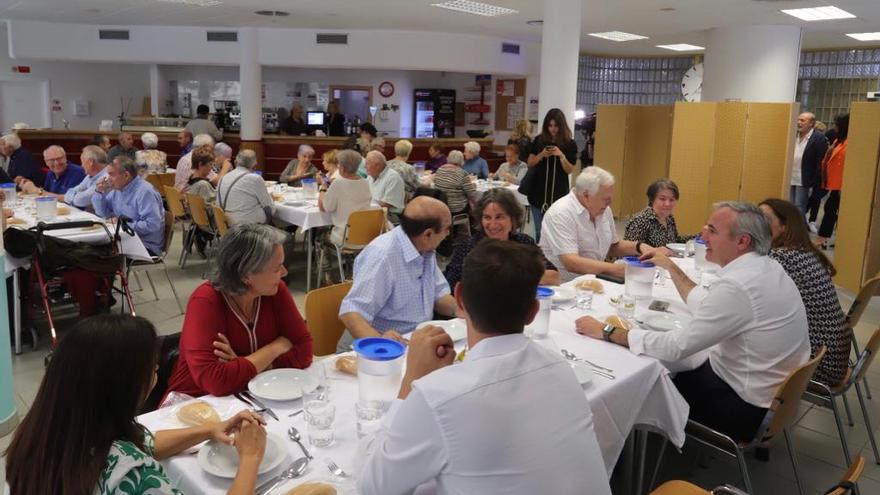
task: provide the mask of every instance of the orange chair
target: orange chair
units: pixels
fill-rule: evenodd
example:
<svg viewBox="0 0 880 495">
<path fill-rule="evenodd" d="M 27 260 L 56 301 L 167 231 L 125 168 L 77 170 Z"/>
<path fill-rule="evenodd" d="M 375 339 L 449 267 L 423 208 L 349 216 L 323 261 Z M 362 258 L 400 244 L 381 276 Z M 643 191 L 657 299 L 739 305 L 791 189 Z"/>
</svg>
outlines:
<svg viewBox="0 0 880 495">
<path fill-rule="evenodd" d="M 185 194 L 193 226 L 190 230 L 191 233 L 189 241 L 190 247 L 195 240 L 196 230 L 200 230 L 210 235 L 212 240 L 218 236 L 212 224 L 207 212 L 207 205 L 204 198 L 196 194 L 190 193 Z M 185 264 L 188 253 L 192 249 L 183 251 L 183 263 L 182 267 L 185 268 Z M 209 264 L 212 252 L 209 248 L 208 255 Z"/>
<path fill-rule="evenodd" d="M 183 198 L 180 192 L 172 186 L 163 186 L 164 196 L 170 212 L 173 216 L 174 225 L 180 224 L 182 235 L 182 251 L 178 263 L 179 267 L 183 265 L 184 255 L 189 248 L 188 244 L 190 240 L 191 231 L 194 227 L 194 223 L 187 227 L 187 223 L 190 219 L 183 202 Z"/>
<path fill-rule="evenodd" d="M 349 215 L 343 235 L 343 240 L 341 244 L 327 243 L 335 249 L 339 266 L 340 280 L 346 280 L 343 265 L 343 255 L 356 255 L 368 244 L 382 233 L 385 227 L 385 212 L 381 209 L 375 209 L 361 210 L 353 212 Z M 319 261 L 318 278 L 318 283 L 321 284 L 325 250 L 322 249 Z"/>
<path fill-rule="evenodd" d="M 345 329 L 338 316 L 341 303 L 352 287 L 352 281 L 341 283 L 313 290 L 307 293 L 305 300 L 305 312 L 306 322 L 313 339 L 313 355 L 320 356 L 334 354 L 339 340 Z"/>
<path fill-rule="evenodd" d="M 229 228 L 229 222 L 224 210 L 218 205 L 213 205 L 212 207 L 214 219 L 216 230 L 218 237 L 222 237 L 228 232 Z"/>
</svg>

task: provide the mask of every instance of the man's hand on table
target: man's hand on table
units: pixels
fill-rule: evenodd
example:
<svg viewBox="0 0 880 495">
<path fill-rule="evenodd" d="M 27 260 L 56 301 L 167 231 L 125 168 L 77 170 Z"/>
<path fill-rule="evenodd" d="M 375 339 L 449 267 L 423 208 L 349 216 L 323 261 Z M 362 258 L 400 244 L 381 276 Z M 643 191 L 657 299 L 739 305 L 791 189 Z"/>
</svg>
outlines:
<svg viewBox="0 0 880 495">
<path fill-rule="evenodd" d="M 670 259 L 671 251 L 664 247 L 662 248 L 650 248 L 650 250 L 644 249 L 644 254 L 640 257 L 640 261 L 646 262 L 644 261 L 650 262 L 661 268 L 668 270 L 674 262 Z"/>
<path fill-rule="evenodd" d="M 398 397 L 403 400 L 410 394 L 412 382 L 438 369 L 452 364 L 455 358 L 454 343 L 451 338 L 442 328 L 431 325 L 427 325 L 414 331 L 410 340 L 407 355 L 407 370 L 402 382 Z"/>
<path fill-rule="evenodd" d="M 31 181 L 27 179 L 23 179 L 19 185 L 23 193 L 30 194 L 37 194 L 41 193 L 41 189 L 37 186 Z"/>
<path fill-rule="evenodd" d="M 394 330 L 387 330 L 379 336 L 393 340 L 403 344 L 405 346 L 409 344 L 409 341 L 403 337 L 400 333 Z"/>
<path fill-rule="evenodd" d="M 575 323 L 577 333 L 596 339 L 602 340 L 603 338 L 602 331 L 606 323 L 603 323 L 591 316 L 584 316 L 577 319 Z"/>
</svg>

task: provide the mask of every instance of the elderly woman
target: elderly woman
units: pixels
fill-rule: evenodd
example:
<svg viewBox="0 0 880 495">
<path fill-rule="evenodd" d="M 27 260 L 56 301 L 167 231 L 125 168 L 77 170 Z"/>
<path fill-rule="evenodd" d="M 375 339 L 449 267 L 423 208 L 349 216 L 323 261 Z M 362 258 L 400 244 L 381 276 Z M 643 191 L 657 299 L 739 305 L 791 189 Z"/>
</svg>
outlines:
<svg viewBox="0 0 880 495">
<path fill-rule="evenodd" d="M 528 170 L 528 166 L 524 161 L 520 160 L 520 148 L 518 144 L 514 142 L 508 144 L 505 148 L 505 156 L 506 160 L 499 168 L 495 174 L 490 174 L 490 178 L 495 178 L 518 185 L 525 176 Z"/>
<path fill-rule="evenodd" d="M 464 160 L 463 168 L 468 174 L 475 175 L 480 179 L 488 179 L 489 171 L 487 161 L 479 156 L 481 148 L 477 142 L 469 141 L 464 144 Z"/>
<path fill-rule="evenodd" d="M 387 162 L 387 165 L 394 170 L 404 179 L 405 191 L 408 197 L 412 197 L 419 185 L 419 178 L 415 171 L 414 167 L 407 162 L 413 147 L 412 143 L 408 140 L 402 139 L 396 142 L 394 146 L 395 154 L 395 158 Z"/>
<path fill-rule="evenodd" d="M 135 156 L 135 162 L 142 173 L 165 173 L 167 168 L 167 157 L 166 153 L 157 149 L 159 140 L 156 134 L 149 132 L 141 134 L 141 141 L 144 149 L 136 151 Z"/>
<path fill-rule="evenodd" d="M 202 147 L 193 151 L 192 158 L 192 174 L 188 182 L 188 187 L 186 192 L 201 196 L 208 203 L 213 203 L 216 198 L 216 190 L 209 180 L 209 176 L 213 169 L 215 158 L 213 150 L 207 147 Z"/>
<path fill-rule="evenodd" d="M 307 368 L 312 362 L 312 338 L 282 277 L 286 275 L 282 245 L 286 236 L 276 229 L 265 225 L 250 224 L 236 226 L 220 239 L 216 259 L 217 267 L 210 280 L 197 287 L 189 299 L 180 340 L 180 355 L 167 389 L 195 396 L 210 394 L 219 396 L 228 395 L 246 389 L 249 381 L 264 370 L 282 368 Z"/>
<path fill-rule="evenodd" d="M 261 176 L 252 173 L 257 164 L 257 156 L 253 150 L 243 150 L 235 158 L 235 168 L 220 179 L 217 186 L 217 201 L 220 207 L 224 209 L 231 225 L 250 223 L 268 223 L 271 219 L 275 209 L 274 203 Z"/>
<path fill-rule="evenodd" d="M 333 226 L 330 239 L 336 245 L 342 244 L 344 231 L 349 216 L 352 212 L 370 208 L 372 199 L 371 192 L 368 182 L 356 173 L 361 159 L 360 154 L 353 150 L 342 150 L 337 155 L 339 165 L 337 178 L 328 186 L 322 176 L 318 179 L 320 183 L 318 201 L 318 206 L 321 211 L 330 213 L 332 218 Z"/>
<path fill-rule="evenodd" d="M 462 167 L 465 159 L 461 151 L 454 150 L 449 153 L 447 159 L 448 163 L 439 168 L 433 177 L 434 186 L 446 194 L 448 207 L 453 215 L 470 210 L 471 203 L 479 199 L 479 193 L 467 173 Z"/>
<path fill-rule="evenodd" d="M 653 247 L 662 247 L 667 244 L 684 242 L 693 237 L 692 235 L 680 235 L 677 230 L 675 220 L 672 213 L 679 199 L 679 189 L 673 181 L 666 179 L 661 179 L 650 184 L 647 190 L 648 206 L 631 217 L 626 224 L 624 238 L 625 240 L 645 243 Z"/>
<path fill-rule="evenodd" d="M 811 242 L 804 215 L 793 203 L 779 199 L 767 199 L 758 205 L 769 219 L 772 233 L 772 243 L 769 256 L 779 262 L 795 283 L 806 309 L 812 356 L 823 344 L 828 350 L 812 378 L 832 387 L 841 383 L 848 369 L 852 332 L 847 326 L 832 278 L 837 273 L 829 259 Z"/>
<path fill-rule="evenodd" d="M 317 169 L 311 162 L 316 151 L 309 145 L 304 144 L 299 146 L 297 153 L 297 158 L 290 160 L 280 177 L 279 181 L 283 182 L 295 187 L 301 187 L 303 178 L 313 178 L 317 172 Z"/>
<path fill-rule="evenodd" d="M 457 244 L 444 274 L 452 290 L 460 279 L 465 258 L 478 243 L 486 238 L 501 240 L 507 240 L 524 244 L 535 245 L 535 241 L 530 236 L 517 231 L 521 228 L 524 215 L 524 211 L 517 200 L 513 193 L 505 189 L 492 189 L 483 194 L 477 203 L 474 216 L 480 221 L 480 229 L 465 241 Z M 555 266 L 544 257 L 545 271 L 540 283 L 544 285 L 558 285 L 560 281 L 560 275 Z"/>
</svg>

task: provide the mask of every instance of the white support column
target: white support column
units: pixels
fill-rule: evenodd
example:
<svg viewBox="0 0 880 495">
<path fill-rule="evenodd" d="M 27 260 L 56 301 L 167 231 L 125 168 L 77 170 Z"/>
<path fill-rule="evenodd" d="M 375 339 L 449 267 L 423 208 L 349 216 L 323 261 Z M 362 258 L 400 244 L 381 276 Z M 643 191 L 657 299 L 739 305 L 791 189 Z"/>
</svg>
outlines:
<svg viewBox="0 0 880 495">
<path fill-rule="evenodd" d="M 578 62 L 580 47 L 582 0 L 545 0 L 544 5 L 540 73 L 538 126 L 542 125 L 543 119 L 549 109 L 558 108 L 564 112 L 570 127 L 574 127 L 574 113 L 576 106 L 576 95 L 578 71 Z"/>
<path fill-rule="evenodd" d="M 245 27 L 238 30 L 238 43 L 241 50 L 239 64 L 239 75 L 241 95 L 240 103 L 241 119 L 240 137 L 242 141 L 258 141 L 262 139 L 262 90 L 261 67 L 259 60 L 258 33 L 255 27 Z"/>
<path fill-rule="evenodd" d="M 12 350 L 9 336 L 8 315 L 11 308 L 7 308 L 7 298 L 6 283 L 1 283 L 0 288 L 0 315 L 4 315 L 0 319 L 0 438 L 12 432 L 19 422 L 15 399 L 14 385 L 12 371 Z M 5 264 L 5 254 L 2 237 L 0 240 L 0 263 Z M 21 318 L 20 311 L 14 317 Z M 17 275 L 13 280 L 18 283 Z M 5 229 L 5 220 L 2 225 Z"/>
<path fill-rule="evenodd" d="M 150 91 L 151 115 L 157 118 L 160 114 L 160 102 L 162 97 L 160 94 L 160 90 L 161 76 L 160 69 L 158 64 L 151 64 L 149 68 Z"/>
<path fill-rule="evenodd" d="M 778 25 L 759 26 L 737 26 L 709 29 L 704 64 L 702 101 L 722 101 L 733 99 L 749 102 L 795 102 L 799 67 L 802 32 L 800 26 Z"/>
</svg>

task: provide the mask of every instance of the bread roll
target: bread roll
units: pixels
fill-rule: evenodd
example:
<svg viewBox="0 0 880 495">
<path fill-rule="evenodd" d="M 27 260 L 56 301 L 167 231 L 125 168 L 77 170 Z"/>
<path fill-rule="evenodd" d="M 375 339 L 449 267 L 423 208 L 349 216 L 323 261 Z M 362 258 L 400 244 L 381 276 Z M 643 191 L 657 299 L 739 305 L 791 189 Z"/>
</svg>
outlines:
<svg viewBox="0 0 880 495">
<path fill-rule="evenodd" d="M 598 294 L 604 294 L 604 287 L 600 281 L 596 279 L 584 279 L 576 282 L 575 287 L 579 289 L 589 289 Z"/>
<path fill-rule="evenodd" d="M 287 492 L 287 495 L 336 495 L 337 491 L 333 486 L 325 483 L 315 482 L 308 482 L 298 486 Z"/>
<path fill-rule="evenodd" d="M 207 403 L 203 401 L 196 401 L 191 403 L 187 404 L 180 408 L 177 414 L 179 420 L 185 424 L 192 426 L 198 426 L 210 423 L 216 423 L 221 422 L 221 418 L 215 409 Z"/>
<path fill-rule="evenodd" d="M 357 358 L 354 356 L 342 356 L 337 359 L 335 363 L 336 368 L 341 372 L 355 376 L 357 375 Z"/>
<path fill-rule="evenodd" d="M 622 328 L 626 330 L 631 330 L 631 325 L 629 321 L 624 319 L 617 315 L 612 315 L 605 318 L 605 323 L 610 324 L 618 328 Z"/>
</svg>

